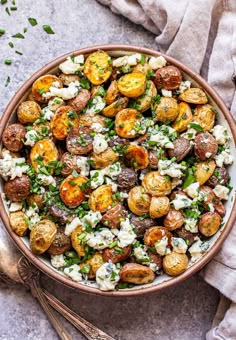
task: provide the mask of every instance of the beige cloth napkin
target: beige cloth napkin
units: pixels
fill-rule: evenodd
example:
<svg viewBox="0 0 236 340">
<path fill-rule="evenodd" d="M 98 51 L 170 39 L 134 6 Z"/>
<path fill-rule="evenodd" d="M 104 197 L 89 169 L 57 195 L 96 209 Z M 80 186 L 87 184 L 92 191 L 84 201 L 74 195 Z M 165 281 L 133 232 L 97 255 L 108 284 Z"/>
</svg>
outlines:
<svg viewBox="0 0 236 340">
<path fill-rule="evenodd" d="M 141 25 L 156 35 L 157 49 L 176 58 L 203 75 L 222 97 L 236 119 L 236 99 L 235 84 L 232 78 L 236 71 L 236 0 L 121 0 L 97 0 L 103 4 L 109 6 L 114 13 L 123 15 L 135 23 Z M 233 302 L 227 306 L 227 311 L 220 305 L 212 328 L 206 335 L 207 340 L 236 340 L 236 225 L 235 225 L 219 253 L 204 269 L 201 274 L 208 283 L 215 287 L 224 295 Z"/>
</svg>

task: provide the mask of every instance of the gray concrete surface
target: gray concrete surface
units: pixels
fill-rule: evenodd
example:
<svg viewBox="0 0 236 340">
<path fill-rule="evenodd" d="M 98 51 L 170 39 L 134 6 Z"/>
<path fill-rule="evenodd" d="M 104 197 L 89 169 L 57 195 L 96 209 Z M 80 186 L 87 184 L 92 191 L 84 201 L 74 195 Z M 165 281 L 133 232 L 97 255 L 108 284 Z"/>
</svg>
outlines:
<svg viewBox="0 0 236 340">
<path fill-rule="evenodd" d="M 7 103 L 18 88 L 32 73 L 57 56 L 80 47 L 103 43 L 128 43 L 155 48 L 154 36 L 143 29 L 112 13 L 94 0 L 43 0 L 39 1 L 25 0 L 16 1 L 18 9 L 8 16 L 0 4 L 0 27 L 6 29 L 7 33 L 0 38 L 0 112 L 2 112 Z M 218 292 L 203 281 L 197 275 L 177 286 L 159 293 L 135 298 L 115 299 L 89 296 L 67 288 L 53 281 L 49 278 L 42 276 L 43 285 L 71 308 L 117 339 L 128 340 L 152 340 L 156 339 L 165 340 L 196 340 L 205 339 L 205 334 L 211 324 L 217 307 L 219 296 Z M 45 340 L 57 339 L 57 336 L 41 309 L 25 288 L 18 286 L 11 287 L 7 285 L 0 284 L 0 340 L 26 339 Z M 8 47 L 9 37 L 18 32 L 22 32 L 23 27 L 28 27 L 28 31 L 25 35 L 25 39 L 11 39 L 14 43 L 17 50 L 23 52 L 23 56 L 16 55 L 13 50 Z M 48 35 L 40 28 L 44 24 L 50 24 L 55 31 L 56 35 Z M 84 338 L 66 322 L 66 326 L 76 340 Z M 27 21 L 27 17 L 35 17 L 40 25 L 31 28 Z M 14 63 L 10 66 L 3 65 L 6 58 L 12 58 Z M 3 86 L 8 75 L 12 79 L 8 87 Z"/>
</svg>

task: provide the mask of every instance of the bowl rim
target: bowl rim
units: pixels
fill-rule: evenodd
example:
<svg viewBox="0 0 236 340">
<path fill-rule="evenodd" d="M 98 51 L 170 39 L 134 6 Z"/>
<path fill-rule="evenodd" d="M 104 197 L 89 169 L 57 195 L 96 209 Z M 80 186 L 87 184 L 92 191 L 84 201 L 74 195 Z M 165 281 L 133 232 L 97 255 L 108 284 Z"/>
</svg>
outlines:
<svg viewBox="0 0 236 340">
<path fill-rule="evenodd" d="M 207 253 L 203 257 L 190 267 L 182 274 L 169 280 L 156 284 L 134 288 L 129 290 L 107 291 L 102 291 L 95 287 L 77 282 L 73 281 L 59 273 L 58 271 L 47 265 L 28 248 L 21 238 L 14 233 L 10 227 L 8 215 L 6 211 L 2 196 L 0 194 L 0 214 L 4 225 L 8 233 L 18 248 L 33 264 L 45 274 L 68 287 L 80 290 L 82 292 L 96 295 L 121 297 L 122 296 L 136 296 L 154 292 L 173 286 L 183 281 L 191 276 L 198 271 L 211 260 L 218 251 L 229 233 L 236 219 L 236 201 L 235 199 L 228 219 L 224 228 L 218 238 Z M 228 109 L 220 96 L 200 75 L 193 71 L 187 66 L 178 61 L 172 57 L 158 51 L 149 48 L 132 45 L 122 44 L 106 44 L 102 45 L 95 45 L 88 47 L 75 50 L 64 54 L 56 58 L 42 67 L 30 76 L 16 92 L 5 109 L 0 120 L 1 128 L 0 135 L 0 139 L 5 128 L 12 114 L 15 110 L 19 102 L 32 85 L 35 80 L 42 75 L 51 71 L 66 59 L 69 55 L 89 54 L 100 49 L 109 52 L 118 51 L 141 53 L 156 57 L 163 56 L 169 62 L 191 77 L 199 86 L 205 89 L 212 99 L 218 106 L 228 123 L 235 143 L 236 143 L 236 124 Z"/>
</svg>

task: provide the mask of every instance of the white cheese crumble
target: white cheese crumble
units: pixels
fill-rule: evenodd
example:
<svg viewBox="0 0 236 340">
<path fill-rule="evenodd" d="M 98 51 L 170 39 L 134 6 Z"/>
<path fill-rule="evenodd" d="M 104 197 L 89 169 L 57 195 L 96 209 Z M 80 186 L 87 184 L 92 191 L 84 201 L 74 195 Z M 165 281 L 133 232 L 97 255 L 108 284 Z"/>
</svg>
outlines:
<svg viewBox="0 0 236 340">
<path fill-rule="evenodd" d="M 199 193 L 200 186 L 199 182 L 195 182 L 191 184 L 190 185 L 182 191 L 186 192 L 189 197 L 194 198 L 198 197 Z"/>
<path fill-rule="evenodd" d="M 217 197 L 223 200 L 228 200 L 230 189 L 222 185 L 217 184 L 215 188 L 214 187 L 213 191 Z"/>
<path fill-rule="evenodd" d="M 59 97 L 63 99 L 64 100 L 68 100 L 73 98 L 76 97 L 79 92 L 80 86 L 79 80 L 74 82 L 71 82 L 68 87 L 60 88 L 59 88 L 56 86 L 54 86 L 58 84 L 52 83 L 55 85 L 53 85 L 49 88 L 49 92 L 43 94 L 42 96 L 47 99 L 53 97 Z"/>
<path fill-rule="evenodd" d="M 176 163 L 171 160 L 159 160 L 158 163 L 158 168 L 161 175 L 167 175 L 174 178 L 181 178 L 183 175 L 182 170 L 185 170 L 186 168 L 187 167 L 177 163 Z"/>
<path fill-rule="evenodd" d="M 176 195 L 175 199 L 171 202 L 174 206 L 175 209 L 178 210 L 189 207 L 191 206 L 192 200 L 188 198 L 184 195 L 180 194 L 176 194 Z"/>
<path fill-rule="evenodd" d="M 77 156 L 76 160 L 77 166 L 80 170 L 80 174 L 83 176 L 88 176 L 89 174 L 90 166 L 88 162 L 87 163 L 88 157 L 81 156 Z"/>
<path fill-rule="evenodd" d="M 226 149 L 219 154 L 214 157 L 216 164 L 218 167 L 222 167 L 225 163 L 225 165 L 230 165 L 232 164 L 234 160 L 233 161 L 233 157 L 230 153 L 230 150 L 228 149 Z"/>
<path fill-rule="evenodd" d="M 65 267 L 66 265 L 65 259 L 63 254 L 59 254 L 61 255 L 51 255 L 51 263 L 53 267 L 58 269 L 61 268 Z"/>
<path fill-rule="evenodd" d="M 65 268 L 64 270 L 64 274 L 72 279 L 72 280 L 77 281 L 79 282 L 83 280 L 82 274 L 80 272 L 80 266 L 76 264 L 74 264 L 70 266 Z"/>
<path fill-rule="evenodd" d="M 137 246 L 139 247 L 135 247 L 133 251 L 134 255 L 138 261 L 139 263 L 148 264 L 150 262 L 150 258 L 148 254 L 147 249 L 145 246 L 141 245 Z"/>
<path fill-rule="evenodd" d="M 96 154 L 99 154 L 104 151 L 108 148 L 108 144 L 106 138 L 105 140 L 105 136 L 99 133 L 95 135 L 93 142 L 93 149 Z"/>
<path fill-rule="evenodd" d="M 198 238 L 196 242 L 195 241 L 189 249 L 189 253 L 190 253 L 192 258 L 191 261 L 194 262 L 197 260 L 209 249 L 210 245 L 208 241 L 202 241 Z"/>
<path fill-rule="evenodd" d="M 67 57 L 67 60 L 59 65 L 60 70 L 65 74 L 73 74 L 78 71 L 83 69 L 84 63 L 84 55 L 81 55 L 77 56 L 71 56 Z"/>
<path fill-rule="evenodd" d="M 89 105 L 87 105 L 86 112 L 87 113 L 91 114 L 95 114 L 101 112 L 104 108 L 106 104 L 104 100 L 101 96 L 96 96 L 89 101 Z"/>
<path fill-rule="evenodd" d="M 152 68 L 150 69 L 156 70 L 165 66 L 167 62 L 165 58 L 162 56 L 158 56 L 160 57 L 151 57 L 149 60 L 149 66 Z"/>
<path fill-rule="evenodd" d="M 161 240 L 158 240 L 155 244 L 155 248 L 158 254 L 162 256 L 163 256 L 171 251 L 170 250 L 168 247 L 168 240 L 167 236 L 163 236 Z"/>
<path fill-rule="evenodd" d="M 112 188 L 112 192 L 115 192 L 113 193 L 117 192 L 118 186 L 118 184 L 113 181 L 113 180 L 108 177 L 105 177 L 105 180 L 106 184 L 110 185 Z"/>
<path fill-rule="evenodd" d="M 121 166 L 119 162 L 116 162 L 108 166 L 104 169 L 105 171 L 105 175 L 109 176 L 110 177 L 114 180 L 116 180 L 118 176 L 121 172 L 122 171 Z"/>
<path fill-rule="evenodd" d="M 22 202 L 11 202 L 9 209 L 9 212 L 14 212 L 22 210 Z"/>
<path fill-rule="evenodd" d="M 208 152 L 205 154 L 206 158 L 210 158 L 212 155 L 212 153 L 210 152 Z"/>
<path fill-rule="evenodd" d="M 112 63 L 114 67 L 131 66 L 137 65 L 138 61 L 139 63 L 141 59 L 141 54 L 137 53 L 136 53 L 129 56 L 125 56 L 121 57 L 118 58 L 113 60 Z"/>
<path fill-rule="evenodd" d="M 33 147 L 39 137 L 37 131 L 36 131 L 32 129 L 32 130 L 27 131 L 25 135 L 25 139 L 24 143 L 25 145 Z"/>
<path fill-rule="evenodd" d="M 109 244 L 113 241 L 114 237 L 114 236 L 108 228 L 102 228 L 92 233 L 88 233 L 86 236 L 86 241 L 89 246 L 95 249 L 100 250 L 107 248 Z"/>
<path fill-rule="evenodd" d="M 66 224 L 65 233 L 68 236 L 70 236 L 74 229 L 78 228 L 77 227 L 82 225 L 82 224 L 81 220 L 77 217 L 75 217 L 71 222 Z"/>
<path fill-rule="evenodd" d="M 46 107 L 44 107 L 41 111 L 43 118 L 44 118 L 49 121 L 51 120 L 54 115 L 55 112 L 51 111 L 47 105 Z"/>
<path fill-rule="evenodd" d="M 135 241 L 136 237 L 136 235 L 130 222 L 128 218 L 126 218 L 124 222 L 123 220 L 120 224 L 120 229 L 118 235 L 117 234 L 118 240 L 118 246 L 122 248 L 123 248 L 131 244 Z"/>
<path fill-rule="evenodd" d="M 38 178 L 42 183 L 42 184 L 47 186 L 50 185 L 54 185 L 52 186 L 56 187 L 56 180 L 52 177 L 54 176 L 48 175 L 50 176 L 42 174 L 38 174 L 37 178 L 38 176 Z"/>
<path fill-rule="evenodd" d="M 110 261 L 107 263 L 105 263 L 97 270 L 96 275 L 96 281 L 99 287 L 102 291 L 107 291 L 114 290 L 120 278 L 119 273 L 119 269 L 116 268 L 115 264 L 114 264 Z"/>
<path fill-rule="evenodd" d="M 184 239 L 183 238 L 173 237 L 171 238 L 171 242 L 173 249 L 173 251 L 179 253 L 186 253 L 188 247 Z"/>
<path fill-rule="evenodd" d="M 92 228 L 95 228 L 97 224 L 101 221 L 102 217 L 101 213 L 99 212 L 95 212 L 91 210 L 81 219 L 82 223 L 82 227 L 86 226 L 87 222 Z"/>
<path fill-rule="evenodd" d="M 186 230 L 191 232 L 192 233 L 197 233 L 198 231 L 198 220 L 194 218 L 190 217 L 186 217 L 184 222 L 185 228 Z"/>
<path fill-rule="evenodd" d="M 180 83 L 179 90 L 180 94 L 182 93 L 191 87 L 191 82 L 189 81 L 183 81 Z"/>
<path fill-rule="evenodd" d="M 159 146 L 166 148 L 172 149 L 174 148 L 174 144 L 171 142 L 170 137 L 176 134 L 176 131 L 172 128 L 168 126 L 164 125 L 162 125 L 157 131 L 157 125 L 151 132 L 150 141 L 156 142 L 158 147 Z"/>
<path fill-rule="evenodd" d="M 103 130 L 103 126 L 99 123 L 94 122 L 93 124 L 92 122 L 91 129 L 92 130 L 96 132 L 102 132 Z"/>
<path fill-rule="evenodd" d="M 48 105 L 49 111 L 50 109 L 53 113 L 54 112 L 60 107 L 64 105 L 65 105 L 65 103 L 62 98 L 56 97 L 54 98 L 50 100 L 49 100 Z"/>
<path fill-rule="evenodd" d="M 221 125 L 216 125 L 211 131 L 213 136 L 214 136 L 218 144 L 223 145 L 225 145 L 229 139 L 228 132 L 227 134 L 227 129 Z"/>
<path fill-rule="evenodd" d="M 181 135 L 183 137 L 190 140 L 194 140 L 196 136 L 197 132 L 196 130 L 192 128 L 188 128 L 186 132 Z"/>
<path fill-rule="evenodd" d="M 22 177 L 23 174 L 28 172 L 29 168 L 29 166 L 25 163 L 26 161 L 24 157 L 12 157 L 10 154 L 9 150 L 2 150 L 2 154 L 3 158 L 1 159 L 0 160 L 0 174 L 3 178 L 5 180 L 9 179 L 12 180 L 17 177 Z M 23 164 L 24 162 L 24 165 L 20 165 Z"/>
<path fill-rule="evenodd" d="M 30 206 L 25 212 L 25 213 L 28 218 L 30 222 L 29 226 L 28 226 L 30 230 L 32 229 L 34 225 L 40 221 L 39 210 L 39 209 L 36 203 L 34 203 L 34 206 Z"/>
<path fill-rule="evenodd" d="M 104 169 L 100 170 L 91 170 L 90 173 L 90 179 L 91 179 L 90 183 L 90 187 L 93 189 L 95 189 L 100 186 L 104 183 Z"/>
<path fill-rule="evenodd" d="M 172 97 L 172 91 L 163 89 L 161 91 L 163 96 L 166 97 Z"/>
</svg>

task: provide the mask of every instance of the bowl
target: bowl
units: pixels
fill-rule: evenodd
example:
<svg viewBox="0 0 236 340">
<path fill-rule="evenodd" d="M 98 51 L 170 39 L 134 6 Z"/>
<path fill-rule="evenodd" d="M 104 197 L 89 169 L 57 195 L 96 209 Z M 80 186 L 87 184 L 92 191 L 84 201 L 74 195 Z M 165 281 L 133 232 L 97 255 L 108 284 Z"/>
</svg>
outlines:
<svg viewBox="0 0 236 340">
<path fill-rule="evenodd" d="M 191 266 L 181 275 L 177 277 L 171 277 L 164 275 L 157 277 L 153 283 L 128 289 L 124 289 L 117 291 L 105 292 L 98 289 L 95 285 L 91 284 L 90 285 L 73 281 L 51 266 L 50 262 L 43 256 L 37 257 L 30 251 L 28 239 L 18 237 L 11 229 L 8 218 L 8 210 L 2 194 L 0 198 L 0 203 L 1 217 L 6 229 L 20 251 L 41 271 L 57 281 L 69 287 L 88 293 L 106 296 L 134 296 L 158 291 L 177 284 L 190 277 L 208 263 L 219 250 L 222 244 L 228 235 L 236 219 L 236 205 L 234 192 L 236 188 L 236 176 L 233 176 L 233 166 L 229 166 L 229 171 L 231 178 L 233 189 L 230 194 L 230 197 L 225 206 L 227 212 L 224 218 L 224 227 L 219 230 L 210 240 L 211 245 L 208 251 L 204 256 Z M 39 77 L 47 73 L 55 73 L 59 64 L 63 62 L 69 55 L 89 54 L 99 49 L 103 50 L 116 57 L 137 52 L 156 57 L 162 55 L 166 60 L 180 69 L 184 76 L 185 80 L 189 80 L 195 85 L 204 89 L 209 97 L 209 101 L 218 110 L 218 122 L 228 129 L 230 137 L 230 150 L 235 160 L 236 158 L 236 125 L 229 111 L 221 98 L 205 80 L 199 75 L 178 61 L 173 58 L 151 49 L 136 46 L 126 45 L 98 45 L 70 52 L 59 57 L 47 64 L 31 76 L 19 89 L 9 103 L 2 115 L 1 120 L 1 125 L 0 138 L 7 125 L 14 122 L 16 116 L 15 111 L 19 103 L 25 99 L 34 81 Z M 3 193 L 3 182 L 1 182 L 1 193 Z"/>
</svg>

